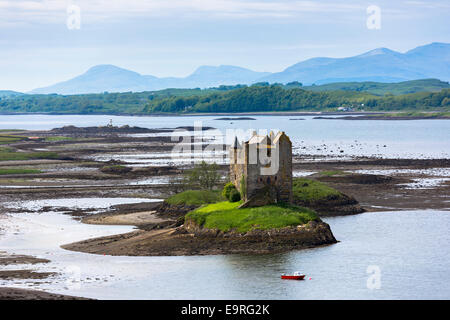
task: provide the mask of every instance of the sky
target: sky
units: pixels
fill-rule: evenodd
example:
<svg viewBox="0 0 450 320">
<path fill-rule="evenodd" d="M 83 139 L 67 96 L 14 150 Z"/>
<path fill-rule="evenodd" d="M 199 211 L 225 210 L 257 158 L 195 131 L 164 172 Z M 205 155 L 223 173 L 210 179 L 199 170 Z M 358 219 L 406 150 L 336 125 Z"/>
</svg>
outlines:
<svg viewBox="0 0 450 320">
<path fill-rule="evenodd" d="M 450 0 L 405 0 L 341 1 L 319 0 L 301 1 L 293 0 L 15 0 L 0 0 L 0 90 L 12 90 L 25 92 L 72 78 L 99 64 L 111 64 L 147 75 L 185 77 L 202 65 L 235 65 L 258 71 L 280 72 L 292 64 L 314 57 L 344 57 L 356 55 L 380 47 L 385 47 L 402 52 L 433 42 L 450 42 Z M 378 8 L 378 14 L 370 6 Z"/>
</svg>

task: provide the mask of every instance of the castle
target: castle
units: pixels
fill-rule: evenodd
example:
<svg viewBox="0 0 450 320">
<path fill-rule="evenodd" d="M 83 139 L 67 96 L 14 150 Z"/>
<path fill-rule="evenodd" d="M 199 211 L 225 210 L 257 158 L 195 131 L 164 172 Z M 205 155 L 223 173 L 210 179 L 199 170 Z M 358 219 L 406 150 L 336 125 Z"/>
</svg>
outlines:
<svg viewBox="0 0 450 320">
<path fill-rule="evenodd" d="M 241 193 L 245 202 L 249 201 L 256 198 L 262 193 L 265 197 L 259 197 L 258 203 L 262 205 L 269 203 L 285 202 L 288 203 L 292 202 L 292 144 L 289 138 L 283 131 L 275 135 L 272 131 L 269 135 L 257 135 L 255 131 L 252 137 L 241 145 L 236 137 L 230 148 L 230 180 Z M 261 198 L 270 198 L 264 199 L 261 204 Z"/>
</svg>

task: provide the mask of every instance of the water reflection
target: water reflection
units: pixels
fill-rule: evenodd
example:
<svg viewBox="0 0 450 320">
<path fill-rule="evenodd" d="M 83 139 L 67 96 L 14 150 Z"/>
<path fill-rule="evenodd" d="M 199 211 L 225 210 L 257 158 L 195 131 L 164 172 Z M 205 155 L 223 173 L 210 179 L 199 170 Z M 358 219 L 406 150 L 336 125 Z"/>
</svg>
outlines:
<svg viewBox="0 0 450 320">
<path fill-rule="evenodd" d="M 96 236 L 130 231 L 133 227 L 84 225 L 60 213 L 30 214 L 15 214 L 1 222 L 5 232 L 0 236 L 0 247 L 4 250 L 20 254 L 30 254 L 50 259 L 52 263 L 32 266 L 36 270 L 43 272 L 57 272 L 61 274 L 47 281 L 1 281 L 0 285 L 7 286 L 31 287 L 62 293 L 104 299 L 447 299 L 450 295 L 450 277 L 448 270 L 450 263 L 450 213 L 445 211 L 399 211 L 393 212 L 373 212 L 359 215 L 326 219 L 339 243 L 327 246 L 278 254 L 169 257 L 121 257 L 85 254 L 61 249 L 59 245 Z M 66 288 L 67 266 L 77 266 L 82 270 L 81 286 L 78 290 Z M 367 288 L 367 267 L 373 265 L 381 269 L 381 287 L 378 291 Z M 280 280 L 280 273 L 298 271 L 306 273 L 306 279 L 302 281 Z"/>
</svg>

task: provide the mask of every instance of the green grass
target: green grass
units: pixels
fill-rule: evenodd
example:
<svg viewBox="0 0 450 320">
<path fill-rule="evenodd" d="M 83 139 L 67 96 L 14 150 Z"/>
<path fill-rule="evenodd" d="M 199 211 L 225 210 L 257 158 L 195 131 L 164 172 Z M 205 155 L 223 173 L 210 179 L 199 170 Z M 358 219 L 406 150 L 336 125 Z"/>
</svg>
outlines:
<svg viewBox="0 0 450 320">
<path fill-rule="evenodd" d="M 341 175 L 346 173 L 346 172 L 339 170 L 332 170 L 328 171 L 323 171 L 319 173 L 323 176 L 328 176 Z"/>
<path fill-rule="evenodd" d="M 0 144 L 7 144 L 17 142 L 25 139 L 26 137 L 10 135 L 0 135 Z"/>
<path fill-rule="evenodd" d="M 172 196 L 164 201 L 172 205 L 201 205 L 213 203 L 225 200 L 221 193 L 221 191 L 217 190 L 212 191 L 210 190 L 189 190 L 182 192 Z"/>
<path fill-rule="evenodd" d="M 331 196 L 343 196 L 339 191 L 324 184 L 318 181 L 304 178 L 293 178 L 293 193 L 294 199 L 302 202 L 307 203 L 318 201 L 325 199 Z"/>
<path fill-rule="evenodd" d="M 218 203 L 210 204 L 197 209 L 187 214 L 185 219 L 194 221 L 198 225 L 211 229 L 217 229 L 226 232 L 233 230 L 240 232 L 247 232 L 254 229 L 264 230 L 292 226 L 302 225 L 310 221 L 318 219 L 317 214 L 312 210 L 305 208 L 288 205 L 270 205 L 259 207 L 237 209 L 241 202 L 229 203 L 231 202 L 220 202 Z"/>
<path fill-rule="evenodd" d="M 24 169 L 16 168 L 12 168 L 10 169 L 0 169 L 0 175 L 4 175 L 21 174 L 36 174 L 41 173 L 41 170 L 33 169 Z"/>
<path fill-rule="evenodd" d="M 45 141 L 50 142 L 64 141 L 69 140 L 73 140 L 73 138 L 72 137 L 58 136 L 53 136 L 51 137 L 47 137 L 46 136 Z"/>
<path fill-rule="evenodd" d="M 390 117 L 412 117 L 410 118 L 419 117 L 431 118 L 438 117 L 445 117 L 450 118 L 450 112 L 400 112 L 398 113 L 391 113 L 383 114 L 383 116 Z M 376 116 L 378 115 L 374 115 L 372 116 Z"/>
<path fill-rule="evenodd" d="M 58 154 L 54 152 L 16 152 L 10 149 L 9 149 L 4 148 L 0 149 L 0 161 L 8 161 L 23 160 L 44 159 L 56 159 L 58 158 Z"/>
</svg>

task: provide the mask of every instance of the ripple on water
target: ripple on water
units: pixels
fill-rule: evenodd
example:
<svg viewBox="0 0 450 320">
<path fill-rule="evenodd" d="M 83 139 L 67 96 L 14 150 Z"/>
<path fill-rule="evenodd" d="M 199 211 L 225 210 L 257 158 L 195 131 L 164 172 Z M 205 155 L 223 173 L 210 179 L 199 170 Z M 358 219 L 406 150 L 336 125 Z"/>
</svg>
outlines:
<svg viewBox="0 0 450 320">
<path fill-rule="evenodd" d="M 95 255 L 61 250 L 60 245 L 89 238 L 132 231 L 132 226 L 118 226 L 84 225 L 67 216 L 56 213 L 45 213 L 38 215 L 13 214 L 5 223 L 6 235 L 0 237 L 0 246 L 3 250 L 20 254 L 30 254 L 51 260 L 49 264 L 35 265 L 33 269 L 43 272 L 59 272 L 57 276 L 35 284 L 35 288 L 60 293 L 104 299 L 434 299 L 447 299 L 450 294 L 450 275 L 447 270 L 450 263 L 450 233 L 450 216 L 447 211 L 420 211 L 372 212 L 359 215 L 324 219 L 329 223 L 339 243 L 328 246 L 279 254 L 259 255 L 200 256 L 178 257 L 130 257 Z M 368 289 L 366 284 L 369 276 L 366 269 L 370 266 L 379 266 L 381 273 L 381 286 L 379 290 Z M 303 271 L 309 280 L 298 282 L 286 282 L 279 279 L 280 272 Z M 21 281 L 0 281 L 0 285 L 26 287 L 30 282 Z"/>
<path fill-rule="evenodd" d="M 50 199 L 34 200 L 18 202 L 9 202 L 4 204 L 4 207 L 13 209 L 17 210 L 22 209 L 29 211 L 38 211 L 45 207 L 67 207 L 75 209 L 87 209 L 91 208 L 96 209 L 105 209 L 110 207 L 114 205 L 123 204 L 137 203 L 144 202 L 153 202 L 162 201 L 159 199 L 131 198 L 68 198 Z"/>
</svg>

